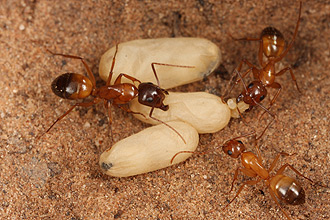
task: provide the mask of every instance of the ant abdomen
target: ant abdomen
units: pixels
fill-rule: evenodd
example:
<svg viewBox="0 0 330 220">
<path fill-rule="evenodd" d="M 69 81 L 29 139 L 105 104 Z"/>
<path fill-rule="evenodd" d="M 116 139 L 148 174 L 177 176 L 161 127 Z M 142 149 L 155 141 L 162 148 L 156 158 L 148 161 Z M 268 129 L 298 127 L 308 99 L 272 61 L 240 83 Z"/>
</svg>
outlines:
<svg viewBox="0 0 330 220">
<path fill-rule="evenodd" d="M 284 38 L 280 31 L 273 27 L 268 27 L 262 30 L 261 36 L 263 47 L 263 51 L 266 57 L 276 57 L 280 56 L 283 50 L 284 50 L 285 44 Z"/>
<path fill-rule="evenodd" d="M 54 80 L 51 85 L 52 91 L 58 96 L 65 99 L 82 99 L 87 97 L 91 94 L 93 89 L 93 85 L 91 81 L 86 77 L 82 75 L 74 73 L 66 73 L 61 75 Z"/>
<path fill-rule="evenodd" d="M 288 204 L 293 205 L 299 205 L 304 203 L 305 201 L 305 193 L 303 189 L 299 183 L 294 179 L 290 177 L 283 175 L 277 175 L 272 178 L 270 182 L 270 186 L 272 190 L 276 195 L 279 199 Z"/>
<path fill-rule="evenodd" d="M 167 111 L 169 108 L 169 106 L 168 105 L 164 105 L 163 101 L 165 98 L 165 94 L 168 94 L 168 92 L 151 83 L 140 83 L 138 87 L 139 92 L 138 99 L 139 103 L 150 107 L 159 108 L 163 110 L 163 111 Z"/>
</svg>

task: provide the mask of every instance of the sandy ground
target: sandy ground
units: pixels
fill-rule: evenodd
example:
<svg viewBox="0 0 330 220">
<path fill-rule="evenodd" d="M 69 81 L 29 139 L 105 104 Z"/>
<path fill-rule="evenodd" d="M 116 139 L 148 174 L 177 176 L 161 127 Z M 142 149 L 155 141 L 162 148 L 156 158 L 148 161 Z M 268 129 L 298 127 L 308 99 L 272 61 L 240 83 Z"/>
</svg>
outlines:
<svg viewBox="0 0 330 220">
<path fill-rule="evenodd" d="M 226 71 L 231 73 L 243 57 L 257 65 L 258 44 L 254 42 L 234 42 L 226 33 L 231 33 L 237 37 L 257 37 L 264 27 L 271 25 L 280 30 L 288 42 L 291 38 L 296 24 L 299 3 L 290 1 L 208 1 L 104 1 L 76 1 L 0 0 L 0 70 L 1 76 L 0 123 L 0 153 L 1 159 L 0 186 L 1 192 L 0 219 L 7 219 L 223 219 L 286 219 L 278 207 L 271 199 L 267 188 L 262 184 L 246 188 L 228 208 L 222 210 L 235 193 L 227 194 L 238 162 L 223 155 L 218 148 L 224 141 L 249 131 L 240 118 L 232 120 L 227 127 L 218 133 L 201 135 L 198 150 L 214 152 L 206 155 L 194 155 L 184 163 L 154 172 L 127 178 L 114 178 L 102 174 L 98 165 L 99 155 L 109 147 L 110 140 L 107 116 L 101 104 L 88 108 L 78 108 L 39 141 L 35 137 L 47 129 L 53 120 L 65 112 L 73 102 L 62 100 L 51 92 L 50 85 L 54 78 L 64 72 L 84 72 L 83 66 L 77 61 L 53 57 L 44 49 L 83 56 L 97 75 L 100 56 L 116 43 L 143 38 L 176 37 L 200 37 L 209 39 L 221 48 L 223 56 L 223 74 L 213 74 L 203 81 L 180 87 L 175 91 L 207 91 L 221 96 L 228 81 Z M 277 78 L 283 89 L 272 110 L 280 119 L 263 135 L 261 150 L 267 167 L 278 152 L 283 151 L 297 155 L 287 158 L 281 158 L 279 165 L 289 162 L 305 175 L 329 187 L 330 161 L 329 151 L 330 79 L 329 68 L 330 4 L 325 1 L 308 1 L 303 4 L 301 24 L 294 46 L 277 68 L 292 66 L 303 94 L 298 93 L 288 73 Z M 329 189 L 313 185 L 288 170 L 287 174 L 298 179 L 306 191 L 306 204 L 297 206 L 282 205 L 293 219 L 330 219 L 330 200 Z M 118 141 L 149 126 L 118 109 L 113 109 L 115 117 L 113 124 L 114 140 Z M 245 115 L 250 126 L 260 130 L 269 118 L 260 121 L 256 120 L 261 110 L 256 108 Z M 97 76 L 97 85 L 103 85 L 102 80 Z M 240 176 L 238 183 L 248 179 Z"/>
</svg>

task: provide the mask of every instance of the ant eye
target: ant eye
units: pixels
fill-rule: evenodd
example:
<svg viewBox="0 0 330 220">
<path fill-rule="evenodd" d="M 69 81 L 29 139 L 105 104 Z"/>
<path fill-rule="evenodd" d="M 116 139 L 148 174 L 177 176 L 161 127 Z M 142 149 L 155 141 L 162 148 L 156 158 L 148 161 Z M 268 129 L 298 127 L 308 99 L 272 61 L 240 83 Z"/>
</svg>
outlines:
<svg viewBox="0 0 330 220">
<path fill-rule="evenodd" d="M 232 155 L 234 153 L 230 150 L 228 150 L 227 153 L 228 155 Z"/>
<path fill-rule="evenodd" d="M 254 85 L 255 84 L 251 83 L 248 85 L 248 88 L 252 88 Z"/>
<path fill-rule="evenodd" d="M 152 103 L 153 102 L 153 98 L 152 97 L 148 97 L 146 100 L 147 102 Z"/>
<path fill-rule="evenodd" d="M 243 142 L 239 140 L 237 141 L 241 144 L 243 144 Z"/>
<path fill-rule="evenodd" d="M 265 97 L 263 94 L 260 98 L 260 101 L 262 101 Z"/>
</svg>

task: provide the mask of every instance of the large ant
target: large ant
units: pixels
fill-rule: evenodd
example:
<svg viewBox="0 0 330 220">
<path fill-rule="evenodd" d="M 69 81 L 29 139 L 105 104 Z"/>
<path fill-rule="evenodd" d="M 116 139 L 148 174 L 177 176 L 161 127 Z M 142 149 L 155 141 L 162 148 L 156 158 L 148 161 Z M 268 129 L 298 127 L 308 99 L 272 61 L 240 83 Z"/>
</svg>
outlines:
<svg viewBox="0 0 330 220">
<path fill-rule="evenodd" d="M 166 123 L 152 116 L 154 108 L 158 108 L 164 111 L 168 110 L 169 106 L 164 104 L 163 101 L 168 93 L 166 90 L 159 87 L 159 80 L 155 69 L 155 65 L 160 65 L 189 68 L 194 68 L 191 66 L 183 66 L 159 63 L 154 62 L 151 65 L 153 71 L 158 85 L 149 82 L 147 83 L 141 83 L 141 81 L 124 73 L 120 73 L 112 86 L 110 83 L 112 78 L 115 60 L 118 50 L 118 45 L 117 43 L 115 53 L 113 57 L 111 69 L 105 86 L 96 89 L 96 84 L 94 76 L 87 64 L 82 57 L 58 53 L 54 53 L 48 50 L 51 54 L 64 57 L 81 60 L 87 72 L 89 77 L 74 73 L 65 73 L 56 78 L 52 83 L 51 87 L 53 92 L 58 96 L 65 99 L 83 99 L 92 96 L 94 97 L 92 101 L 88 102 L 76 103 L 53 123 L 44 134 L 50 131 L 53 126 L 71 112 L 75 107 L 79 106 L 88 107 L 98 103 L 103 100 L 105 108 L 108 110 L 110 129 L 111 129 L 112 120 L 111 111 L 111 104 L 129 113 L 135 114 L 139 114 L 145 117 L 147 117 L 141 113 L 132 111 L 124 105 L 128 103 L 133 99 L 138 97 L 138 102 L 143 105 L 150 106 L 151 108 L 149 115 L 150 118 L 164 124 L 178 134 L 185 143 L 186 143 L 183 137 L 172 127 Z M 121 83 L 121 77 L 125 77 L 134 83 Z M 139 83 L 138 88 L 134 85 L 135 81 Z M 111 131 L 111 137 L 112 135 L 112 129 Z"/>
<path fill-rule="evenodd" d="M 234 40 L 255 41 L 260 41 L 258 56 L 259 63 L 261 67 L 260 69 L 248 61 L 244 59 L 241 61 L 237 69 L 237 73 L 239 74 L 244 63 L 250 68 L 242 74 L 239 79 L 237 79 L 231 88 L 228 93 L 232 90 L 233 86 L 235 85 L 252 71 L 254 79 L 247 87 L 244 84 L 244 89 L 242 93 L 237 97 L 237 103 L 243 101 L 250 106 L 247 111 L 251 110 L 253 106 L 258 105 L 262 107 L 259 103 L 266 97 L 267 93 L 266 87 L 270 87 L 278 90 L 277 91 L 270 103 L 270 106 L 265 110 L 273 116 L 268 110 L 269 110 L 274 103 L 278 96 L 282 88 L 280 84 L 275 81 L 275 77 L 282 75 L 289 70 L 292 80 L 294 81 L 298 91 L 300 92 L 296 79 L 290 66 L 283 69 L 278 72 L 275 71 L 275 64 L 281 60 L 288 52 L 292 47 L 297 34 L 300 21 L 301 14 L 302 2 L 300 2 L 299 14 L 298 19 L 293 37 L 287 48 L 284 51 L 285 45 L 284 38 L 280 31 L 273 27 L 266 27 L 261 33 L 260 38 L 243 38 L 237 39 L 231 36 Z M 263 53 L 265 56 L 267 61 L 265 63 L 263 60 Z"/>
<path fill-rule="evenodd" d="M 249 180 L 244 182 L 237 192 L 235 196 L 224 208 L 226 208 L 236 199 L 243 189 L 245 185 L 254 185 L 258 183 L 262 180 L 264 180 L 264 182 L 269 189 L 270 194 L 272 198 L 287 218 L 291 219 L 287 213 L 283 209 L 280 205 L 278 200 L 279 200 L 291 205 L 297 205 L 305 203 L 305 193 L 301 185 L 294 179 L 290 177 L 283 174 L 284 171 L 287 167 L 294 171 L 296 174 L 306 179 L 311 182 L 313 181 L 299 172 L 291 165 L 287 163 L 279 168 L 275 175 L 270 175 L 270 173 L 273 169 L 278 161 L 281 155 L 286 156 L 292 156 L 284 152 L 279 153 L 275 158 L 271 164 L 271 165 L 267 170 L 262 164 L 262 159 L 259 147 L 258 147 L 257 143 L 255 143 L 257 155 L 249 151 L 247 152 L 244 143 L 237 139 L 256 134 L 253 131 L 252 133 L 240 136 L 230 140 L 224 143 L 222 147 L 224 153 L 233 158 L 240 158 L 243 166 L 243 168 L 238 167 L 235 172 L 230 191 L 231 192 L 233 188 L 234 184 L 238 177 L 239 171 L 250 177 L 257 177 L 257 180 Z M 256 140 L 261 137 L 254 139 Z"/>
</svg>

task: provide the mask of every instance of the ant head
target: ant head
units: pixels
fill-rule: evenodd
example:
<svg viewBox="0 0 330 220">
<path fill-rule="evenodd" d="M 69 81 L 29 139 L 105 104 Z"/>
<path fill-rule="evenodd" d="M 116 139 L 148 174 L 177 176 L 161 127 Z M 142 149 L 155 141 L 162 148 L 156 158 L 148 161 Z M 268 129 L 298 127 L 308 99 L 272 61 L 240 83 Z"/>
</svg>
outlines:
<svg viewBox="0 0 330 220">
<path fill-rule="evenodd" d="M 52 91 L 58 96 L 65 99 L 82 99 L 88 97 L 91 93 L 93 89 L 93 85 L 89 78 L 86 77 L 80 74 L 72 73 L 66 73 L 61 75 L 54 80 L 51 85 Z"/>
<path fill-rule="evenodd" d="M 163 101 L 165 98 L 165 94 L 169 94 L 168 93 L 167 91 L 162 89 L 154 84 L 149 82 L 150 83 L 140 83 L 138 87 L 139 92 L 138 96 L 138 100 L 141 104 L 152 107 L 163 109 L 161 110 L 166 111 L 170 108 L 169 107 L 168 105 L 164 105 Z"/>
<path fill-rule="evenodd" d="M 280 56 L 285 47 L 285 43 L 283 35 L 277 29 L 273 27 L 267 27 L 262 31 L 261 35 L 263 51 L 264 54 L 267 58 L 272 57 L 276 57 Z"/>
<path fill-rule="evenodd" d="M 226 142 L 225 143 L 222 147 L 223 151 L 228 155 L 233 158 L 238 158 L 245 150 L 246 149 L 244 143 L 239 140 L 238 140 L 233 139 Z"/>
<path fill-rule="evenodd" d="M 264 85 L 259 81 L 253 81 L 247 86 L 246 91 L 244 88 L 244 90 L 237 98 L 237 102 L 239 102 L 243 100 L 245 103 L 251 105 L 249 106 L 253 106 L 257 104 L 255 103 L 260 103 L 266 96 L 267 95 L 267 91 Z"/>
</svg>

